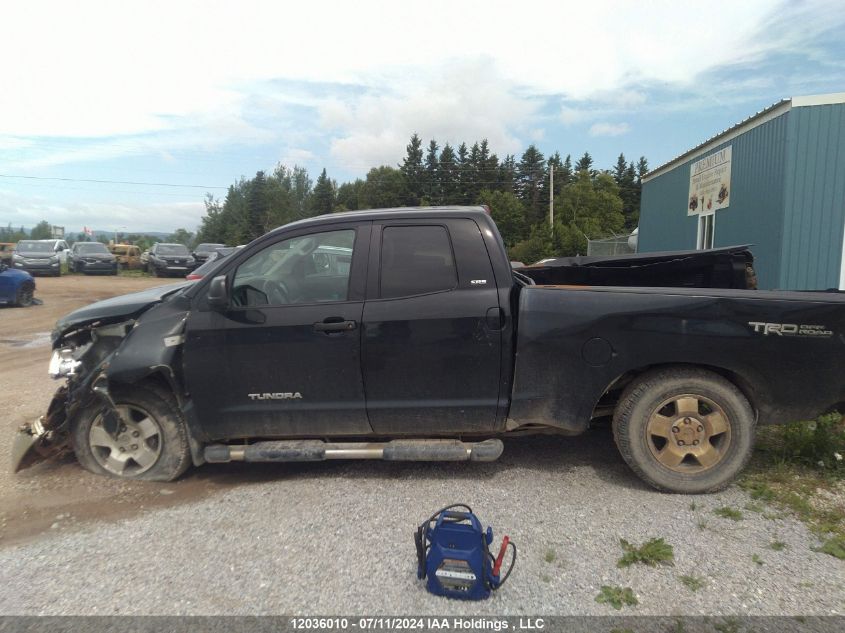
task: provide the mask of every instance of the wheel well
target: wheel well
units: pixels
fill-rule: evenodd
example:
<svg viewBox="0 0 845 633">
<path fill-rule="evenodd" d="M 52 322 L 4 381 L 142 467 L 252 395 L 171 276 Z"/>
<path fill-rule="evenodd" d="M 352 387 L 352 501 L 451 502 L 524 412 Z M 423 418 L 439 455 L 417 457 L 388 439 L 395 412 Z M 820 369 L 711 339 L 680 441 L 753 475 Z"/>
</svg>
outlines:
<svg viewBox="0 0 845 633">
<path fill-rule="evenodd" d="M 682 363 L 667 363 L 650 365 L 627 371 L 612 381 L 605 390 L 594 408 L 593 417 L 599 417 L 606 414 L 608 408 L 614 409 L 619 396 L 626 386 L 635 379 L 644 374 L 653 371 L 671 368 L 690 368 L 705 369 L 723 377 L 739 389 L 751 405 L 755 417 L 759 417 L 759 408 L 756 401 L 759 396 L 752 387 L 750 383 L 740 375 L 724 368 L 704 364 Z"/>
</svg>

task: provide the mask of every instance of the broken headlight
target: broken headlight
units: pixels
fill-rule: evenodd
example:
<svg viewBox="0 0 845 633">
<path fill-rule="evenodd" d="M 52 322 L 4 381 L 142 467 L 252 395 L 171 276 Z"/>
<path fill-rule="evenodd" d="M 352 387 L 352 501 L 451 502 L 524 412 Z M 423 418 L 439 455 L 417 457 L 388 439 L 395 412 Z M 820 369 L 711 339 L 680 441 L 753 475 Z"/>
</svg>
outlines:
<svg viewBox="0 0 845 633">
<path fill-rule="evenodd" d="M 57 379 L 66 376 L 73 376 L 82 363 L 73 357 L 73 348 L 61 348 L 54 351 L 49 364 L 48 373 L 52 378 Z"/>
</svg>

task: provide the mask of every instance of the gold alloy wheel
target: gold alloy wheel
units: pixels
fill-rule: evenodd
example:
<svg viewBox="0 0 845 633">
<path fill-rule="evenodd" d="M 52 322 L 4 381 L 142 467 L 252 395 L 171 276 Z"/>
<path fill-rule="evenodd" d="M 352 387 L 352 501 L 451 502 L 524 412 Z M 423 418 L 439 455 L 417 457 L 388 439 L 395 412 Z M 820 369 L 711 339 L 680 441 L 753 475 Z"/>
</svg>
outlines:
<svg viewBox="0 0 845 633">
<path fill-rule="evenodd" d="M 667 468 L 680 473 L 696 473 L 712 468 L 721 462 L 728 450 L 731 442 L 731 424 L 723 409 L 710 399 L 696 395 L 687 394 L 672 397 L 659 405 L 649 418 L 646 428 L 646 438 L 650 451 L 657 461 Z"/>
</svg>

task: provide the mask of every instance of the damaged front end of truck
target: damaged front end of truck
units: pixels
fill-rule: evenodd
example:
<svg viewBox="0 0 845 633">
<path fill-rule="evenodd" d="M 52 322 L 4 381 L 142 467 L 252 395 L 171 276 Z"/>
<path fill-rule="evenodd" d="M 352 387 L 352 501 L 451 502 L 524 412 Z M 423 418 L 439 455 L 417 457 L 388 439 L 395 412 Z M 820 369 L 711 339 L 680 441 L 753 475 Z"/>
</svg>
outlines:
<svg viewBox="0 0 845 633">
<path fill-rule="evenodd" d="M 15 435 L 12 446 L 12 470 L 16 472 L 40 462 L 57 457 L 71 450 L 70 429 L 77 415 L 88 407 L 98 406 L 119 419 L 121 415 L 110 394 L 114 384 L 131 384 L 158 373 L 175 391 L 181 380 L 179 362 L 188 304 L 180 292 L 188 283 L 160 287 L 91 304 L 60 319 L 52 335 L 53 352 L 47 372 L 53 379 L 65 381 L 55 393 L 46 413 L 34 422 L 24 424 Z"/>
</svg>

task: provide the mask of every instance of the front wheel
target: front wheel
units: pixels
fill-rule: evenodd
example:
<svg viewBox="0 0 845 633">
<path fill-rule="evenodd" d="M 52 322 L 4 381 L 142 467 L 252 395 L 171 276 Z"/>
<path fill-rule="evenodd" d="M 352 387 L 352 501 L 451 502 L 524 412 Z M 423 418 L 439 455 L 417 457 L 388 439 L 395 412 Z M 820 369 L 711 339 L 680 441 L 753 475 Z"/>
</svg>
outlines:
<svg viewBox="0 0 845 633">
<path fill-rule="evenodd" d="M 108 407 L 99 403 L 81 413 L 71 433 L 73 447 L 78 460 L 83 467 L 92 472 L 121 478 L 154 481 L 172 481 L 185 472 L 191 462 L 187 431 L 179 409 L 172 397 L 163 391 L 136 386 L 129 391 L 117 393 L 113 396 L 121 417 L 115 416 Z"/>
<path fill-rule="evenodd" d="M 617 405 L 613 421 L 614 438 L 624 460 L 642 479 L 659 490 L 691 494 L 717 491 L 727 486 L 746 465 L 752 453 L 755 433 L 755 415 L 748 401 L 739 389 L 725 378 L 710 371 L 691 368 L 677 368 L 647 373 L 628 386 Z"/>
<path fill-rule="evenodd" d="M 34 289 L 32 285 L 27 284 L 20 287 L 17 292 L 16 295 L 15 305 L 19 307 L 27 307 L 33 304 L 33 299 Z"/>
</svg>

